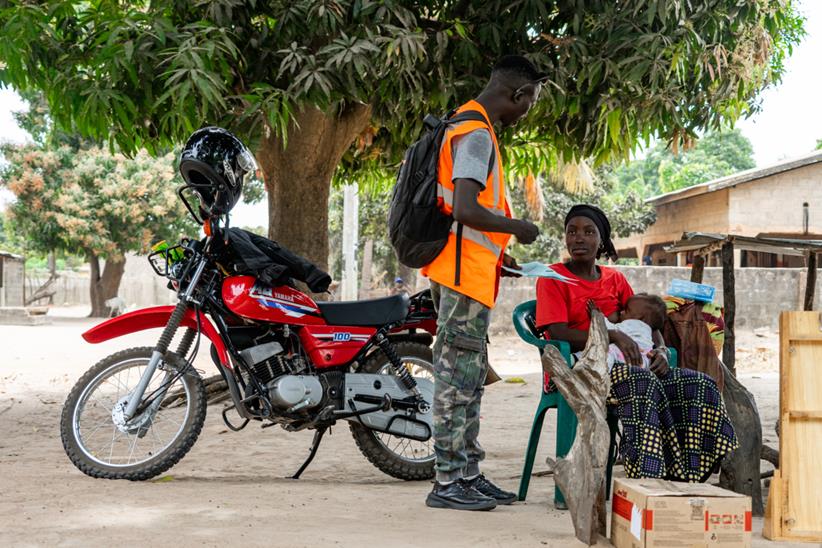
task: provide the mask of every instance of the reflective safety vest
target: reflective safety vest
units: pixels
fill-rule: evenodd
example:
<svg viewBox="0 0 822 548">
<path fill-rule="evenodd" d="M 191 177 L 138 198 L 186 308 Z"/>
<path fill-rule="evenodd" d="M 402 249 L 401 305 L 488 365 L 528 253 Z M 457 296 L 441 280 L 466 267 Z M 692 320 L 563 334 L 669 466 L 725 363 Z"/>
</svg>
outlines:
<svg viewBox="0 0 822 548">
<path fill-rule="evenodd" d="M 473 299 L 490 308 L 494 307 L 499 287 L 499 281 L 503 255 L 510 238 L 509 234 L 477 230 L 454 221 L 447 244 L 435 260 L 421 269 L 422 274 L 439 283 Z M 453 168 L 452 139 L 478 129 L 487 129 L 492 137 L 495 156 L 492 169 L 485 182 L 485 188 L 478 194 L 477 203 L 493 214 L 510 218 L 511 214 L 507 199 L 503 180 L 498 143 L 490 122 L 466 121 L 449 127 L 444 136 L 438 160 L 438 198 L 441 210 L 449 216 L 453 210 L 454 185 L 452 179 Z M 457 112 L 468 110 L 480 111 L 488 121 L 486 110 L 477 101 L 470 101 L 459 108 Z"/>
</svg>

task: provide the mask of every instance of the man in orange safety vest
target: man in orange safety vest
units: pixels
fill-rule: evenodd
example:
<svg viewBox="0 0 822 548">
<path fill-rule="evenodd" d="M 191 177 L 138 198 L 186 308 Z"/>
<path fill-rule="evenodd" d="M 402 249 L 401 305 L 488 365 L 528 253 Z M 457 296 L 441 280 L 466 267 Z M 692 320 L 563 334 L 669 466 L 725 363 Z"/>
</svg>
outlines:
<svg viewBox="0 0 822 548">
<path fill-rule="evenodd" d="M 525 116 L 537 100 L 544 77 L 524 56 L 509 55 L 502 58 L 494 67 L 488 82 L 480 95 L 460 107 L 456 112 L 477 111 L 485 118 L 485 122 L 470 120 L 450 125 L 444 136 L 438 158 L 438 198 L 441 210 L 455 219 L 447 244 L 437 257 L 421 271 L 430 279 L 432 295 L 438 311 L 438 335 L 434 346 L 435 392 L 433 410 L 434 444 L 436 459 L 436 482 L 426 501 L 429 507 L 469 510 L 491 510 L 498 504 L 511 504 L 516 498 L 516 494 L 502 490 L 480 473 L 479 464 L 485 455 L 478 441 L 480 406 L 488 365 L 486 342 L 490 315 L 498 294 L 500 275 L 509 275 L 502 267 L 517 268 L 516 261 L 504 252 L 510 238 L 515 235 L 520 243 L 531 244 L 539 234 L 539 228 L 528 221 L 513 219 L 507 199 L 500 154 L 494 125 L 511 126 Z"/>
</svg>

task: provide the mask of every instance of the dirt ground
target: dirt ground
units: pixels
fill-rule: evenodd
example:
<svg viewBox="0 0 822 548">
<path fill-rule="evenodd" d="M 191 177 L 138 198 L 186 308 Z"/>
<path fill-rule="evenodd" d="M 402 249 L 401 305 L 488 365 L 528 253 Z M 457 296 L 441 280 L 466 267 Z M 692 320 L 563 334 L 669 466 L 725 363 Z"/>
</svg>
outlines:
<svg viewBox="0 0 822 548">
<path fill-rule="evenodd" d="M 428 482 L 400 482 L 380 473 L 359 453 L 344 423 L 335 427 L 301 480 L 284 479 L 295 471 L 307 453 L 312 433 L 289 433 L 275 427 L 264 430 L 251 426 L 238 434 L 225 429 L 217 406 L 210 408 L 202 434 L 190 453 L 160 480 L 138 483 L 92 479 L 75 469 L 63 451 L 58 431 L 60 409 L 72 384 L 98 359 L 126 347 L 154 344 L 158 334 L 151 331 L 98 345 L 85 344 L 79 334 L 95 323 L 85 318 L 55 318 L 51 325 L 31 327 L 0 326 L 0 512 L 0 546 L 120 546 L 124 545 L 183 546 L 265 545 L 270 546 L 577 546 L 569 514 L 552 508 L 553 481 L 550 476 L 532 478 L 528 501 L 481 514 L 428 509 L 423 502 L 431 486 Z M 526 443 L 540 388 L 539 367 L 536 351 L 514 338 L 497 337 L 491 344 L 491 362 L 503 377 L 521 377 L 525 383 L 497 383 L 487 389 L 483 407 L 481 440 L 486 450 L 485 474 L 510 490 L 517 490 Z M 757 397 L 766 441 L 777 446 L 774 428 L 778 404 L 777 339 L 773 333 L 739 333 L 740 378 Z M 549 416 L 535 470 L 545 470 L 545 457 L 552 453 L 554 415 Z M 791 546 L 767 541 L 761 537 L 762 519 L 754 519 L 754 546 Z M 206 360 L 199 364 L 208 376 L 216 371 Z M 598 546 L 611 545 L 603 538 Z"/>
</svg>

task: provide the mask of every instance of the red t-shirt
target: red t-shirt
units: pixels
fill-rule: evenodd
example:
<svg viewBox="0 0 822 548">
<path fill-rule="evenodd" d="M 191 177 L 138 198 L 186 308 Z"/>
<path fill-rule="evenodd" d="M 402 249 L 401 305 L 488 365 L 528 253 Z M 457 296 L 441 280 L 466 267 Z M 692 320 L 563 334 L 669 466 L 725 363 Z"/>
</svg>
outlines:
<svg viewBox="0 0 822 548">
<path fill-rule="evenodd" d="M 539 278 L 536 287 L 537 300 L 535 324 L 541 328 L 554 323 L 567 323 L 569 328 L 587 331 L 591 323 L 586 301 L 592 300 L 606 317 L 624 308 L 633 291 L 627 280 L 621 272 L 604 266 L 599 266 L 600 278 L 594 281 L 583 280 L 570 272 L 564 264 L 558 263 L 551 266 L 556 272 L 572 279 L 575 284 L 547 278 Z"/>
</svg>

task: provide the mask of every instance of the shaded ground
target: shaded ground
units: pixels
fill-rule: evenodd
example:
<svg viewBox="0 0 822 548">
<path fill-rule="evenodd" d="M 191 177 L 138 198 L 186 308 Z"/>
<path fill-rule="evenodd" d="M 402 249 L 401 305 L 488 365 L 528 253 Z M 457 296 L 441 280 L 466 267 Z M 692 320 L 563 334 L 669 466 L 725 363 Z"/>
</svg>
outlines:
<svg viewBox="0 0 822 548">
<path fill-rule="evenodd" d="M 250 427 L 239 433 L 229 432 L 222 423 L 218 408 L 210 408 L 203 432 L 191 452 L 160 481 L 136 483 L 90 479 L 74 468 L 63 452 L 58 429 L 60 408 L 70 387 L 89 366 L 107 354 L 126 347 L 154 344 L 156 332 L 95 346 L 84 343 L 78 335 L 94 322 L 79 319 L 55 319 L 54 325 L 34 327 L 0 326 L 0 494 L 0 545 L 98 545 L 113 546 L 143 544 L 158 546 L 228 545 L 309 546 L 576 546 L 570 517 L 552 506 L 553 481 L 550 476 L 533 478 L 528 501 L 483 514 L 428 509 L 423 505 L 430 483 L 396 481 L 371 466 L 358 451 L 344 423 L 335 427 L 301 481 L 283 479 L 295 471 L 307 453 L 312 433 L 291 433 L 275 428 Z M 522 376 L 526 384 L 498 383 L 487 390 L 483 410 L 481 439 L 489 455 L 483 470 L 506 488 L 517 490 L 525 446 L 540 388 L 536 352 L 512 337 L 492 340 L 492 363 L 503 376 Z M 772 333 L 763 338 L 750 334 L 751 343 L 740 335 L 740 348 L 751 348 L 739 367 L 742 380 L 756 395 L 765 427 L 765 439 L 774 444 L 778 383 Z M 554 415 L 550 415 L 537 460 L 537 469 L 545 469 L 544 458 L 552 453 Z M 754 520 L 754 546 L 791 546 L 765 541 L 761 536 L 762 520 Z M 210 375 L 213 371 L 206 360 L 199 365 Z"/>
</svg>

